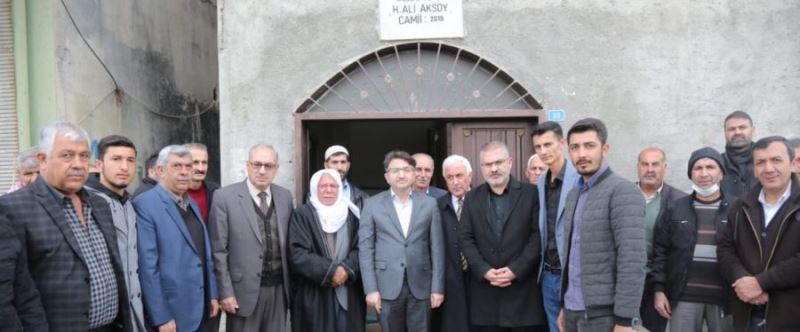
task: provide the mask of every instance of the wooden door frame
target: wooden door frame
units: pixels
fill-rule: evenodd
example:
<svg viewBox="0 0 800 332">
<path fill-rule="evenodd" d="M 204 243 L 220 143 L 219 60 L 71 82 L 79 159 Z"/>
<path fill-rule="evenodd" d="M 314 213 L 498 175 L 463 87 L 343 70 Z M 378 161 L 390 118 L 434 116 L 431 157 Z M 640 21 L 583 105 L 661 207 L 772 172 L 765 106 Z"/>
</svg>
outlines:
<svg viewBox="0 0 800 332">
<path fill-rule="evenodd" d="M 495 110 L 477 109 L 469 109 L 467 110 L 419 112 L 387 111 L 347 112 L 303 112 L 294 114 L 294 161 L 295 196 L 299 205 L 303 203 L 306 194 L 303 190 L 303 179 L 310 174 L 308 162 L 304 156 L 309 149 L 308 130 L 305 125 L 305 121 L 333 121 L 350 120 L 354 121 L 367 120 L 410 120 L 421 119 L 444 120 L 478 120 L 487 119 L 498 120 L 516 118 L 533 118 L 544 119 L 545 111 L 541 109 L 534 110 L 512 109 L 499 109 Z"/>
</svg>

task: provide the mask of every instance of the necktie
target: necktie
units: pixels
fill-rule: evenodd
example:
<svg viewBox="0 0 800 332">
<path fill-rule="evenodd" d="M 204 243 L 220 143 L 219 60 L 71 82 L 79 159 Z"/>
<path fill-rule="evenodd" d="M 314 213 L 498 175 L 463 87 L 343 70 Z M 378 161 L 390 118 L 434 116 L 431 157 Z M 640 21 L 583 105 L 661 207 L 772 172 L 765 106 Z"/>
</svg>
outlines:
<svg viewBox="0 0 800 332">
<path fill-rule="evenodd" d="M 463 205 L 463 198 L 459 198 L 457 202 L 457 206 L 456 211 L 457 219 L 460 221 Z"/>
<path fill-rule="evenodd" d="M 259 204 L 259 208 L 264 215 L 267 215 L 268 209 L 269 208 L 268 203 L 267 196 L 268 196 L 266 192 L 261 192 L 258 194 L 259 200 L 260 198 Z"/>
</svg>

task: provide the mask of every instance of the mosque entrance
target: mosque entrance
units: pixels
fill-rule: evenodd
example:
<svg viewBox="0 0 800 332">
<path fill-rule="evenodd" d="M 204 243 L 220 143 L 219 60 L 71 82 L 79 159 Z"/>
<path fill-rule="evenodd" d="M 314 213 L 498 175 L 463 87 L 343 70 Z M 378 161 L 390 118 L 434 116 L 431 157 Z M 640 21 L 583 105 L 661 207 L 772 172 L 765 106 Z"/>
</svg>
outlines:
<svg viewBox="0 0 800 332">
<path fill-rule="evenodd" d="M 295 195 L 305 197 L 310 175 L 323 166 L 323 155 L 326 148 L 334 143 L 346 146 L 350 151 L 351 166 L 349 178 L 352 183 L 372 193 L 388 188 L 383 176 L 382 161 L 385 153 L 397 149 L 411 153 L 424 152 L 434 157 L 436 171 L 431 184 L 441 188 L 446 188 L 441 175 L 441 162 L 449 154 L 462 154 L 473 164 L 473 186 L 483 182 L 478 165 L 478 151 L 483 144 L 492 140 L 499 140 L 508 143 L 514 161 L 513 176 L 523 179 L 524 163 L 533 151 L 530 140 L 531 130 L 544 114 L 541 105 L 521 85 L 502 70 L 485 59 L 463 49 L 440 43 L 406 43 L 387 47 L 367 54 L 334 75 L 298 108 L 295 114 L 295 176 L 296 182 Z"/>
</svg>

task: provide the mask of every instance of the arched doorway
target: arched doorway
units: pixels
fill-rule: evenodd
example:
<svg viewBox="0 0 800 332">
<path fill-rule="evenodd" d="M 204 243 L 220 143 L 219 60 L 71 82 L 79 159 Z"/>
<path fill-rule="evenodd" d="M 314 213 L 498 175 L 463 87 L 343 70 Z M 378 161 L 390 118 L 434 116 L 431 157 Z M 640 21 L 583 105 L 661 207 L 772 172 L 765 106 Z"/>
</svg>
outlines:
<svg viewBox="0 0 800 332">
<path fill-rule="evenodd" d="M 443 43 L 415 42 L 385 47 L 365 55 L 342 69 L 320 87 L 295 111 L 295 158 L 300 164 L 295 170 L 296 194 L 304 198 L 310 173 L 322 166 L 324 150 L 331 144 L 340 144 L 349 148 L 351 156 L 351 168 L 349 180 L 368 191 L 378 191 L 386 188 L 381 164 L 384 153 L 394 149 L 402 149 L 411 153 L 425 152 L 435 157 L 437 169 L 433 184 L 440 187 L 444 186 L 439 168 L 442 160 L 449 154 L 462 154 L 473 163 L 473 186 L 483 182 L 477 165 L 478 151 L 483 144 L 492 140 L 505 141 L 511 150 L 515 165 L 511 175 L 522 179 L 524 172 L 524 163 L 532 152 L 529 135 L 532 128 L 543 114 L 542 106 L 523 86 L 499 67 L 472 52 Z"/>
</svg>

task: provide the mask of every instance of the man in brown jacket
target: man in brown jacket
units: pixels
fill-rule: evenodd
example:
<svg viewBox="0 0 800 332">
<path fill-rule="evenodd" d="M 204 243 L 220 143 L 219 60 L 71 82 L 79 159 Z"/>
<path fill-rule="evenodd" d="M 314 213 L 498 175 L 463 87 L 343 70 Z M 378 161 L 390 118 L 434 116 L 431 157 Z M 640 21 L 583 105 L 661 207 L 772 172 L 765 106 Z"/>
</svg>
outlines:
<svg viewBox="0 0 800 332">
<path fill-rule="evenodd" d="M 754 146 L 753 156 L 754 172 L 759 183 L 731 207 L 728 218 L 728 227 L 719 242 L 717 254 L 723 277 L 733 285 L 736 295 L 731 297 L 731 307 L 736 331 L 783 331 L 800 329 L 800 305 L 797 301 L 800 297 L 800 240 L 800 196 L 798 180 L 791 175 L 791 162 L 795 154 L 783 137 L 774 136 L 761 139 Z"/>
</svg>

